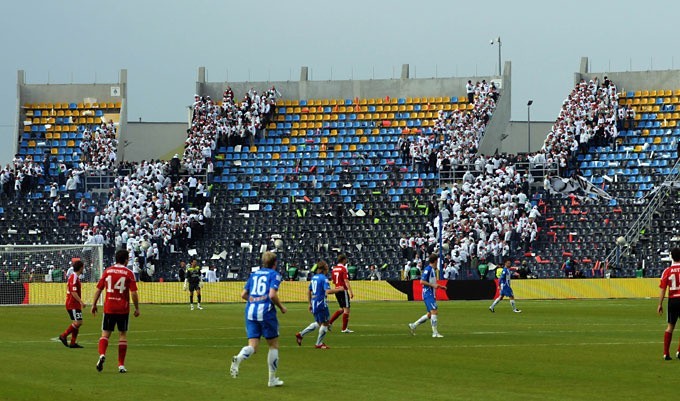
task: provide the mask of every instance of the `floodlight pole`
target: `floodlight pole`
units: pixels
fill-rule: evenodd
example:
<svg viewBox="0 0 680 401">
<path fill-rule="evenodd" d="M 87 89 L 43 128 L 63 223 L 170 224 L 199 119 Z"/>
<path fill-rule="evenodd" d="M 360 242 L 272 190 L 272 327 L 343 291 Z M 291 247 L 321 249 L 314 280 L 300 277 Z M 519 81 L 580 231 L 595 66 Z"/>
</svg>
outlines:
<svg viewBox="0 0 680 401">
<path fill-rule="evenodd" d="M 502 48 L 502 44 L 500 36 L 496 38 L 491 40 L 490 43 L 491 45 L 498 44 L 498 75 L 501 76 L 502 74 L 502 58 L 501 54 Z"/>
</svg>

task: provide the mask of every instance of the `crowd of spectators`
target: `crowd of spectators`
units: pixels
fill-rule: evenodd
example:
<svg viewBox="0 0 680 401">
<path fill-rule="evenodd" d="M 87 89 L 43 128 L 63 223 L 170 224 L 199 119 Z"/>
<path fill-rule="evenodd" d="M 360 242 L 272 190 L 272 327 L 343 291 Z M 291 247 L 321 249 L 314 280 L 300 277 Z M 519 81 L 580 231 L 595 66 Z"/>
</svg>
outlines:
<svg viewBox="0 0 680 401">
<path fill-rule="evenodd" d="M 539 229 L 537 220 L 541 215 L 528 196 L 533 177 L 529 167 L 558 165 L 560 174 L 566 174 L 572 156 L 579 152 L 585 152 L 590 145 L 602 146 L 615 143 L 617 136 L 618 95 L 615 84 L 605 77 L 601 84 L 596 78 L 578 83 L 564 102 L 556 122 L 548 134 L 541 151 L 526 156 L 510 155 L 483 156 L 477 154 L 477 148 L 488 121 L 494 111 L 498 93 L 492 84 L 468 82 L 467 92 L 474 105 L 471 111 L 440 112 L 434 128 L 438 138 L 420 136 L 410 144 L 409 160 L 416 169 L 419 163 L 431 167 L 424 160 L 436 155 L 436 165 L 443 179 L 454 177 L 463 179 L 445 188 L 440 196 L 439 213 L 422 233 L 415 233 L 410 237 L 403 235 L 400 241 L 403 256 L 407 261 L 404 271 L 405 276 L 413 276 L 427 253 L 436 250 L 440 235 L 447 253 L 444 262 L 444 271 L 448 278 L 458 278 L 463 272 L 467 277 L 476 275 L 478 264 L 490 262 L 500 264 L 503 258 L 531 250 L 537 241 Z M 526 161 L 530 163 L 520 168 L 518 162 Z"/>
<path fill-rule="evenodd" d="M 251 88 L 240 104 L 235 101 L 233 92 L 229 87 L 224 93 L 222 104 L 216 104 L 207 96 L 194 96 L 192 126 L 188 129 L 183 158 L 176 154 L 170 161 L 117 162 L 117 125 L 110 121 L 85 129 L 80 147 L 81 154 L 69 164 L 47 156 L 44 164 L 33 162 L 31 155 L 23 159 L 17 156 L 12 163 L 0 172 L 0 186 L 3 194 L 17 197 L 43 191 L 38 182 L 45 183 L 49 186 L 49 206 L 56 220 L 67 215 L 66 221 L 88 223 L 82 224 L 81 239 L 86 244 L 105 244 L 109 249 L 126 248 L 131 252 L 131 266 L 136 273 L 143 273 L 147 267 L 169 252 L 189 249 L 201 235 L 212 214 L 210 207 L 210 180 L 214 171 L 213 155 L 218 144 L 248 144 L 263 128 L 273 113 L 277 92 L 273 87 L 261 94 Z M 98 207 L 92 214 L 93 203 L 84 197 L 76 200 L 76 192 L 84 191 L 83 174 L 110 175 L 115 177 L 105 206 Z M 56 176 L 44 175 L 50 164 L 56 165 Z"/>
<path fill-rule="evenodd" d="M 582 79 L 563 102 L 558 116 L 547 136 L 540 151 L 530 156 L 531 164 L 556 163 L 559 167 L 561 176 L 566 174 L 568 168 L 574 167 L 569 164 L 572 155 L 579 153 L 585 153 L 590 145 L 603 146 L 608 144 L 615 145 L 619 127 L 618 92 L 615 84 L 605 76 L 601 84 L 596 76 L 588 81 Z"/>
</svg>

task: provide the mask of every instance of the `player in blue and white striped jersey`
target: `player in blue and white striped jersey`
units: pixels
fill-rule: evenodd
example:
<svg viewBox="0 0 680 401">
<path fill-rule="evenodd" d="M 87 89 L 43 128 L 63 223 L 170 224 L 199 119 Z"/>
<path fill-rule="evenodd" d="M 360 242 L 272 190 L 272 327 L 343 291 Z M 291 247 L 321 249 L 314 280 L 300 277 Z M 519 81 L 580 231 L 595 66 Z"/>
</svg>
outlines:
<svg viewBox="0 0 680 401">
<path fill-rule="evenodd" d="M 505 259 L 501 274 L 499 278 L 498 284 L 499 288 L 499 297 L 495 299 L 489 309 L 491 312 L 495 312 L 495 308 L 497 304 L 507 296 L 510 300 L 510 304 L 514 313 L 521 313 L 521 310 L 517 309 L 515 303 L 514 294 L 510 284 L 513 273 L 514 268 L 511 267 L 511 262 L 509 259 Z"/>
<path fill-rule="evenodd" d="M 303 336 L 319 328 L 319 332 L 315 346 L 318 349 L 327 349 L 329 348 L 323 341 L 329 328 L 329 311 L 327 301 L 327 295 L 333 294 L 339 292 L 344 291 L 345 287 L 337 287 L 331 290 L 329 280 L 327 276 L 329 269 L 328 264 L 322 260 L 317 263 L 315 274 L 312 278 L 308 290 L 309 310 L 314 316 L 315 321 L 300 332 L 296 333 L 296 341 L 301 347 Z"/>
<path fill-rule="evenodd" d="M 446 286 L 438 284 L 437 279 L 437 273 L 438 255 L 434 253 L 430 255 L 428 260 L 429 264 L 423 270 L 420 282 L 422 286 L 422 297 L 426 307 L 427 313 L 418 319 L 416 322 L 408 324 L 411 334 L 415 335 L 416 327 L 430 319 L 432 331 L 432 337 L 437 338 L 444 337 L 438 331 L 438 307 L 436 301 L 436 289 L 442 289 L 447 290 Z"/>
<path fill-rule="evenodd" d="M 276 270 L 276 254 L 271 252 L 265 252 L 262 257 L 262 267 L 258 270 L 251 273 L 242 293 L 242 298 L 247 301 L 245 311 L 245 317 L 248 345 L 242 348 L 238 355 L 233 357 L 230 369 L 232 377 L 237 378 L 240 363 L 256 352 L 262 336 L 266 339 L 269 347 L 268 358 L 269 380 L 268 387 L 275 387 L 283 385 L 283 381 L 276 377 L 276 373 L 278 366 L 278 347 L 279 327 L 275 307 L 279 308 L 282 313 L 286 313 L 286 309 L 278 298 L 278 290 L 282 280 L 281 276 Z"/>
</svg>

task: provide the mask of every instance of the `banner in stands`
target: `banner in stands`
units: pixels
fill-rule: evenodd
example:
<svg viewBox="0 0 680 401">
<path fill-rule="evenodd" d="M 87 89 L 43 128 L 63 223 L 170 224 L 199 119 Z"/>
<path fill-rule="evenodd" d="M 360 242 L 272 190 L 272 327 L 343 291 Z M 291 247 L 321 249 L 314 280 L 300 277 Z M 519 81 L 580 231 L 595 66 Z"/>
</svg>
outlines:
<svg viewBox="0 0 680 401">
<path fill-rule="evenodd" d="M 554 177 L 550 179 L 550 193 L 566 195 L 572 194 L 580 198 L 583 198 L 592 195 L 608 200 L 613 199 L 610 195 L 600 188 L 594 185 L 582 176 L 577 176 L 574 178 L 570 178 Z"/>
<path fill-rule="evenodd" d="M 641 298 L 656 297 L 658 293 L 658 278 L 622 278 L 620 279 L 543 279 L 513 280 L 513 289 L 517 299 L 596 299 L 619 298 Z M 352 281 L 354 301 L 418 301 L 422 299 L 422 287 L 418 280 L 412 281 Z M 25 283 L 5 287 L 11 291 L 0 291 L 0 304 L 64 305 L 65 300 L 65 283 Z M 494 298 L 497 293 L 495 280 L 457 280 L 446 282 L 447 290 L 438 290 L 437 295 L 439 300 L 489 300 Z M 188 292 L 182 289 L 183 284 L 178 282 L 153 283 L 141 282 L 138 285 L 141 303 L 188 303 Z M 202 298 L 205 303 L 239 303 L 243 301 L 240 297 L 245 282 L 203 283 Z M 279 293 L 283 302 L 306 302 L 309 282 L 304 281 L 287 281 L 282 283 Z M 95 289 L 95 283 L 83 283 L 82 288 L 83 299 L 87 302 L 91 302 Z"/>
</svg>

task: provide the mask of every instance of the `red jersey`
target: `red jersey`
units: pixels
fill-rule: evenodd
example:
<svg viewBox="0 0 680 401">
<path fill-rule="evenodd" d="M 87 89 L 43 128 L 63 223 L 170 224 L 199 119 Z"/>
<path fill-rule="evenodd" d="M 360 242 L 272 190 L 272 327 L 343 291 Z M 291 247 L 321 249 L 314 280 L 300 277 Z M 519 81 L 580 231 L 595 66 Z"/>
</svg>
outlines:
<svg viewBox="0 0 680 401">
<path fill-rule="evenodd" d="M 347 286 L 346 284 L 349 280 L 347 268 L 344 265 L 340 264 L 333 267 L 332 272 L 332 280 L 335 287 L 344 287 L 347 291 Z"/>
<path fill-rule="evenodd" d="M 665 289 L 668 288 L 668 298 L 680 298 L 680 264 L 674 264 L 664 270 L 660 281 L 659 288 Z"/>
<path fill-rule="evenodd" d="M 68 277 L 67 284 L 67 290 L 66 303 L 65 305 L 67 310 L 81 310 L 81 305 L 71 294 L 77 294 L 82 301 L 81 290 L 81 283 L 78 274 L 73 273 Z"/>
<path fill-rule="evenodd" d="M 97 285 L 97 288 L 106 292 L 106 297 L 104 303 L 104 313 L 109 314 L 129 314 L 130 305 L 130 291 L 137 291 L 137 287 L 134 275 L 131 270 L 124 266 L 116 264 L 105 269 L 103 274 Z"/>
</svg>

